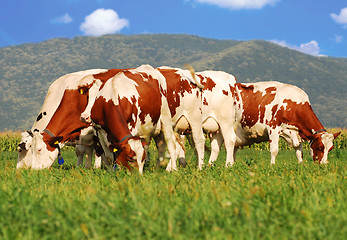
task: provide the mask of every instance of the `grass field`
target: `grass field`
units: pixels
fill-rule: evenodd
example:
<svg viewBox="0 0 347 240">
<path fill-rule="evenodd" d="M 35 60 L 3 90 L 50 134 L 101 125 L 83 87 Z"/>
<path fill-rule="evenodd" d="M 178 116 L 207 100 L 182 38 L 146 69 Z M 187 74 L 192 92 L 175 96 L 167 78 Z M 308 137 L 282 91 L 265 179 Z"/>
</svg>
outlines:
<svg viewBox="0 0 347 240">
<path fill-rule="evenodd" d="M 145 167 L 143 177 L 136 173 L 129 175 L 122 171 L 90 170 L 75 167 L 76 160 L 73 151 L 62 151 L 66 163 L 60 167 L 56 162 L 50 170 L 15 170 L 17 154 L 15 151 L 0 151 L 0 239 L 335 239 L 347 239 L 346 169 L 347 149 L 336 149 L 329 154 L 329 165 L 319 165 L 312 162 L 306 149 L 303 164 L 298 164 L 294 151 L 284 150 L 279 153 L 276 165 L 270 166 L 270 154 L 267 150 L 245 149 L 238 152 L 238 158 L 234 166 L 228 170 L 224 166 L 224 151 L 220 156 L 215 167 L 207 167 L 202 171 L 197 170 L 195 155 L 191 151 L 187 151 L 188 166 L 172 173 L 155 168 L 156 151 L 151 151 L 151 163 Z"/>
</svg>

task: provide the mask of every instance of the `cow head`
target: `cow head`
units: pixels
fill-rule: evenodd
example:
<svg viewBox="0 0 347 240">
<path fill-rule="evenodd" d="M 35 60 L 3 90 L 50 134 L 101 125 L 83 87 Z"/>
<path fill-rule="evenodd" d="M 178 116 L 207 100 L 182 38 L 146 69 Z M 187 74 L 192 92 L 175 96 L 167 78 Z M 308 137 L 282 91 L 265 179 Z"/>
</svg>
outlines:
<svg viewBox="0 0 347 240">
<path fill-rule="evenodd" d="M 313 159 L 315 161 L 321 164 L 325 164 L 328 163 L 328 154 L 333 148 L 333 140 L 342 132 L 334 133 L 336 134 L 329 133 L 324 130 L 324 131 L 314 133 L 311 137 L 310 146 L 310 152 Z"/>
<path fill-rule="evenodd" d="M 59 143 L 54 139 L 50 138 L 50 136 L 46 133 L 44 133 L 34 132 L 31 151 L 32 151 L 32 161 L 31 168 L 34 169 L 42 169 L 49 168 L 53 163 L 57 157 L 59 152 L 59 150 L 57 147 Z"/>
<path fill-rule="evenodd" d="M 142 142 L 141 142 L 140 138 L 136 137 L 132 137 L 132 138 L 126 140 L 120 143 L 111 144 L 110 148 L 113 152 L 117 151 L 117 153 L 115 157 L 118 164 L 119 164 L 125 167 L 126 167 L 130 172 L 132 167 L 138 169 L 140 174 L 142 174 L 143 170 L 144 160 L 146 156 L 143 146 L 146 143 Z"/>
<path fill-rule="evenodd" d="M 21 132 L 21 141 L 19 145 L 18 143 L 18 147 L 17 149 L 18 151 L 17 168 L 27 168 L 31 167 L 32 156 L 31 147 L 33 138 L 33 134 L 31 131 Z"/>
</svg>

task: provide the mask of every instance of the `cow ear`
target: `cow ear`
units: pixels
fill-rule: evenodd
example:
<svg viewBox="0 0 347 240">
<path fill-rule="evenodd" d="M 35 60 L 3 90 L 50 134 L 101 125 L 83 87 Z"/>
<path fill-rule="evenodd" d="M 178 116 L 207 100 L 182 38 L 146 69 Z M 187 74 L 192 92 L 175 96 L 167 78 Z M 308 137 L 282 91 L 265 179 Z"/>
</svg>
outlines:
<svg viewBox="0 0 347 240">
<path fill-rule="evenodd" d="M 341 134 L 341 130 L 340 132 L 338 132 L 334 134 L 333 133 L 334 139 L 337 139 L 335 138 Z"/>
</svg>

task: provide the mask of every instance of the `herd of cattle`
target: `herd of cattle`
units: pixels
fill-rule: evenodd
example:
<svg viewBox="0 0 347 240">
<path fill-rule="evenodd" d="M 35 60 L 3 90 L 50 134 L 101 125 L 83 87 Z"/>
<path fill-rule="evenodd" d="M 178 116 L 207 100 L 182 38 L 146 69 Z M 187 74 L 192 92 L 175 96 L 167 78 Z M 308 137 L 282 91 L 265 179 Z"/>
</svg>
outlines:
<svg viewBox="0 0 347 240">
<path fill-rule="evenodd" d="M 18 155 L 17 168 L 41 169 L 50 167 L 60 154 L 60 148 L 69 143 L 77 144 L 76 153 L 80 154 L 77 165 L 82 164 L 84 152 L 87 158 L 86 167 L 90 167 L 92 154 L 94 149 L 106 167 L 111 169 L 116 163 L 130 169 L 134 166 L 142 174 L 149 143 L 153 137 L 156 141 L 165 141 L 170 160 L 166 169 L 170 171 L 177 169 L 176 161 L 179 155 L 184 154 L 184 149 L 179 136 L 190 135 L 197 156 L 199 170 L 204 164 L 205 132 L 211 141 L 210 165 L 216 160 L 223 142 L 226 149 L 226 166 L 232 166 L 235 160 L 237 148 L 265 141 L 270 141 L 271 163 L 274 164 L 278 151 L 279 137 L 284 138 L 289 145 L 295 149 L 298 162 L 302 162 L 303 141 L 310 141 L 310 149 L 313 160 L 322 163 L 327 163 L 328 153 L 333 147 L 333 141 L 340 133 L 332 134 L 327 132 L 312 110 L 307 94 L 297 87 L 277 82 L 262 82 L 247 84 L 237 83 L 235 77 L 227 73 L 219 71 L 205 71 L 195 73 L 193 69 L 186 70 L 167 67 L 153 68 L 147 64 L 134 69 L 94 69 L 65 75 L 53 82 L 49 89 L 42 108 L 31 130 L 23 133 L 21 142 L 18 146 Z M 100 162 L 94 166 L 101 166 Z"/>
</svg>

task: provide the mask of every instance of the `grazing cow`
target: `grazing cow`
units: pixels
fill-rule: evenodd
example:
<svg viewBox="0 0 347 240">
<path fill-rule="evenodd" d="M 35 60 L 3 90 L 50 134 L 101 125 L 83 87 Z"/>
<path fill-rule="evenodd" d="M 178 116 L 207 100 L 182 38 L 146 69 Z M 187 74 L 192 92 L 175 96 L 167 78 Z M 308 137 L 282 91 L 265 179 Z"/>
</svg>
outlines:
<svg viewBox="0 0 347 240">
<path fill-rule="evenodd" d="M 116 148 L 118 153 L 127 151 L 127 162 L 138 168 L 141 174 L 143 170 L 144 158 L 145 154 L 140 139 L 142 139 L 147 142 L 162 129 L 169 146 L 169 150 L 174 162 L 175 158 L 175 152 L 173 132 L 172 126 L 170 120 L 170 112 L 164 94 L 167 93 L 165 79 L 160 72 L 148 65 L 144 65 L 136 69 L 126 70 L 121 72 L 106 82 L 95 97 L 89 97 L 92 104 L 91 108 L 88 104 L 86 109 L 90 109 L 90 114 L 84 115 L 83 120 L 90 119 L 98 131 L 98 136 L 106 155 L 110 152 L 106 150 Z M 129 145 L 132 151 L 128 150 Z"/>
<path fill-rule="evenodd" d="M 103 77 L 110 75 L 110 71 L 100 73 L 100 71 L 95 71 L 95 74 L 90 74 L 83 77 L 76 81 L 71 81 L 63 88 L 63 92 L 61 100 L 53 115 L 49 120 L 45 128 L 41 131 L 35 129 L 33 132 L 32 149 L 32 160 L 30 166 L 34 169 L 41 169 L 50 167 L 60 152 L 60 148 L 64 145 L 64 143 L 76 140 L 80 135 L 82 130 L 90 126 L 90 124 L 86 124 L 80 121 L 80 115 L 85 108 L 87 103 L 89 86 L 95 82 L 96 78 L 103 80 Z M 110 163 L 109 159 L 104 159 L 106 167 L 110 167 Z M 112 73 L 113 75 L 122 70 L 113 70 Z M 50 96 L 50 91 L 47 95 Z"/>
<path fill-rule="evenodd" d="M 78 81 L 84 77 L 90 74 L 100 73 L 107 70 L 104 69 L 93 69 L 89 70 L 83 71 L 67 74 L 59 78 L 53 82 L 49 88 L 46 98 L 39 114 L 35 121 L 31 131 L 24 132 L 20 135 L 22 136 L 21 142 L 18 146 L 18 151 L 17 168 L 28 168 L 32 166 L 32 144 L 33 132 L 41 132 L 44 130 L 60 103 L 66 88 L 73 83 Z"/>
<path fill-rule="evenodd" d="M 302 145 L 303 141 L 310 141 L 310 151 L 314 161 L 321 163 L 327 163 L 328 153 L 333 147 L 333 140 L 341 133 L 332 134 L 327 132 L 314 113 L 311 107 L 308 96 L 304 91 L 297 87 L 292 85 L 275 82 L 260 82 L 244 84 L 238 83 L 236 85 L 240 91 L 242 100 L 242 106 L 240 108 L 242 115 L 240 125 L 237 129 L 237 136 L 236 147 L 251 145 L 255 143 L 270 141 L 271 164 L 274 164 L 278 151 L 278 146 L 279 138 L 282 137 L 287 142 L 289 146 L 294 147 L 299 164 L 302 162 L 303 150 Z M 221 143 L 213 149 L 218 153 Z"/>
<path fill-rule="evenodd" d="M 117 76 L 112 79 L 113 85 L 107 82 L 99 93 L 101 97 L 104 93 L 108 94 L 109 89 L 115 89 L 113 94 L 118 94 L 120 89 L 124 89 L 125 83 L 128 83 L 127 89 L 137 89 L 130 93 L 124 94 L 124 101 L 132 103 L 138 112 L 146 115 L 150 104 L 152 108 L 156 107 L 152 104 L 160 100 L 160 96 L 144 95 L 145 89 L 149 87 L 144 85 L 143 80 L 148 85 L 150 80 L 154 80 L 159 82 L 162 106 L 158 105 L 156 110 L 160 112 L 160 123 L 166 140 L 178 144 L 175 137 L 172 136 L 172 130 L 167 130 L 173 126 L 176 132 L 191 131 L 198 155 L 199 161 L 199 168 L 201 169 L 203 163 L 204 147 L 204 138 L 202 130 L 201 111 L 201 94 L 199 86 L 198 88 L 199 83 L 194 80 L 194 75 L 191 71 L 164 67 L 159 68 L 156 70 L 149 66 L 143 66 L 144 71 L 147 75 L 143 73 L 138 73 L 136 77 L 130 70 L 122 73 L 123 77 Z M 132 116 L 134 123 L 128 126 L 134 136 L 138 136 L 148 142 L 150 138 L 156 135 L 158 131 L 155 127 L 159 118 L 154 121 L 151 117 L 152 122 L 150 127 L 147 127 L 147 131 L 143 131 L 143 125 L 148 124 L 146 121 L 138 122 L 136 114 Z M 90 94 L 88 105 L 86 109 L 81 115 L 81 119 L 86 122 L 90 122 L 90 112 L 96 100 L 96 96 L 94 97 Z M 175 161 L 177 154 L 173 154 L 175 147 L 171 145 L 170 161 L 167 167 L 168 171 L 177 170 L 176 161 Z M 115 107 L 128 108 L 125 104 L 121 102 L 118 107 L 117 99 L 114 99 Z M 132 87 L 134 83 L 142 87 L 144 91 L 136 93 L 140 87 Z M 147 76 L 150 72 L 153 75 L 151 79 Z M 100 128 L 104 129 L 110 127 L 105 125 Z M 137 102 L 142 103 L 142 105 L 136 106 Z M 104 149 L 110 145 L 105 143 Z M 151 104 L 145 102 L 150 100 Z M 154 97 L 158 98 L 156 101 Z"/>
</svg>

